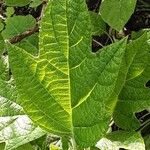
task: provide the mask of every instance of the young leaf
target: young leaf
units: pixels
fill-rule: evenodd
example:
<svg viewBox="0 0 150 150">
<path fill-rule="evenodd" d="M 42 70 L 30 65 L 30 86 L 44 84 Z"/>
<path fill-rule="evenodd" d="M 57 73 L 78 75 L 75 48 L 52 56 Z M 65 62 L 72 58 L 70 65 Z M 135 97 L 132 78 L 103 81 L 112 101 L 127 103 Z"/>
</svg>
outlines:
<svg viewBox="0 0 150 150">
<path fill-rule="evenodd" d="M 87 147 L 91 146 L 95 143 L 106 133 L 116 100 L 116 96 L 112 98 L 112 94 L 115 93 L 115 96 L 119 94 L 115 89 L 117 88 L 120 68 L 121 66 L 122 60 L 126 46 L 126 40 L 121 40 L 121 41 L 104 48 L 101 53 L 99 52 L 94 55 L 91 51 L 91 30 L 90 17 L 84 0 L 70 0 L 69 2 L 66 0 L 59 0 L 55 1 L 50 1 L 48 5 L 41 23 L 40 36 L 40 52 L 38 57 L 35 57 L 26 52 L 22 49 L 12 45 L 8 44 L 9 56 L 9 60 L 19 94 L 20 104 L 31 118 L 39 125 L 48 131 L 57 134 L 62 135 L 62 134 L 73 138 L 77 144 L 82 147 Z"/>
<path fill-rule="evenodd" d="M 34 34 L 24 39 L 17 43 L 16 42 L 16 46 L 20 47 L 21 48 L 22 48 L 28 52 L 33 55 L 37 55 L 39 47 L 38 49 L 38 47 L 39 37 L 38 39 L 38 34 Z"/>
<path fill-rule="evenodd" d="M 110 133 L 109 134 L 105 136 L 107 137 L 101 139 L 96 145 L 101 150 L 120 150 L 121 148 L 131 150 L 145 150 L 145 147 L 143 139 L 139 133 L 133 132 L 117 131 L 114 132 Z"/>
<path fill-rule="evenodd" d="M 100 11 L 101 15 L 105 22 L 109 24 L 110 26 L 118 31 L 120 31 L 124 26 L 127 22 L 134 11 L 136 4 L 137 0 L 129 0 L 131 1 L 123 0 L 103 0 L 100 7 Z"/>
</svg>

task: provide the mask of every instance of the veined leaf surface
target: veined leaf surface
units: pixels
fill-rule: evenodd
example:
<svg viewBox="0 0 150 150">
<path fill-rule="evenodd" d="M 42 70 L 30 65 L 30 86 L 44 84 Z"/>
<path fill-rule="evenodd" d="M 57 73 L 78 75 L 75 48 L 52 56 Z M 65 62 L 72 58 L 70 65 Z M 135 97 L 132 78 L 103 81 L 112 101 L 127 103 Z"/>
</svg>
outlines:
<svg viewBox="0 0 150 150">
<path fill-rule="evenodd" d="M 100 8 L 100 12 L 102 17 L 110 26 L 118 31 L 120 31 L 122 29 L 129 19 L 134 11 L 136 4 L 137 0 L 129 0 L 131 1 L 123 0 L 103 0 Z"/>
<path fill-rule="evenodd" d="M 120 150 L 122 147 L 122 149 L 135 150 L 145 150 L 144 140 L 143 140 L 141 135 L 139 134 L 141 133 L 132 132 L 118 131 L 114 131 L 116 132 L 108 133 L 105 138 L 103 138 L 98 142 L 96 146 L 102 150 Z"/>
<path fill-rule="evenodd" d="M 35 125 L 28 116 L 24 114 L 23 108 L 17 104 L 15 102 L 17 98 L 17 94 L 16 87 L 14 86 L 12 78 L 9 75 L 8 69 L 9 69 L 8 61 L 7 57 L 3 55 L 4 46 L 4 42 L 2 38 L 0 36 L 0 143 L 4 143 L 5 142 L 4 150 L 10 150 L 14 149 L 16 150 L 16 148 L 27 143 L 44 135 L 45 133 L 43 130 Z"/>
<path fill-rule="evenodd" d="M 67 135 L 75 139 L 75 142 L 82 147 L 87 147 L 92 145 L 98 141 L 101 136 L 107 131 L 109 121 L 116 103 L 117 97 L 119 90 L 117 90 L 120 67 L 121 67 L 123 57 L 126 46 L 126 40 L 123 40 L 107 47 L 103 48 L 101 54 L 100 52 L 93 54 L 91 51 L 91 34 L 92 34 L 89 14 L 87 11 L 86 5 L 84 0 L 56 0 L 58 1 L 51 0 L 48 5 L 41 23 L 40 36 L 40 52 L 38 57 L 34 57 L 22 49 L 8 44 L 9 54 L 9 59 L 11 67 L 15 80 L 19 94 L 20 104 L 33 121 L 45 129 L 50 132 L 61 135 Z M 115 96 L 111 97 L 115 90 Z"/>
<path fill-rule="evenodd" d="M 150 90 L 147 86 L 146 88 L 146 84 L 150 79 L 150 74 L 149 76 L 150 68 L 150 62 L 149 47 L 147 41 L 147 34 L 145 34 L 141 36 L 141 37 L 134 41 L 130 43 L 127 47 L 127 51 L 126 53 L 128 57 L 127 62 L 127 64 L 131 64 L 129 70 L 128 68 L 128 73 L 127 77 L 126 82 L 119 96 L 119 99 L 117 103 L 116 108 L 114 112 L 114 119 L 116 124 L 122 128 L 130 130 L 134 130 L 140 127 L 140 123 L 139 122 L 135 117 L 134 112 L 138 112 L 150 107 Z"/>
</svg>

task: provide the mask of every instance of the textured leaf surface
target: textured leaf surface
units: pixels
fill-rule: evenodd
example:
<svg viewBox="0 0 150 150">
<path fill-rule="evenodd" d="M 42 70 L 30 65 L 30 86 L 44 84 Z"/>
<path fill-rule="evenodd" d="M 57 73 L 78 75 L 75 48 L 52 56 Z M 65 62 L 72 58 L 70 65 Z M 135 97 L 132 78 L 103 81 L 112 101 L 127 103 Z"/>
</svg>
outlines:
<svg viewBox="0 0 150 150">
<path fill-rule="evenodd" d="M 35 126 L 29 118 L 25 115 L 23 110 L 22 107 L 15 103 L 16 99 L 17 99 L 17 95 L 15 86 L 14 86 L 12 78 L 9 79 L 7 76 L 9 76 L 8 67 L 8 61 L 4 55 L 3 56 L 4 42 L 2 38 L 0 40 L 0 143 L 6 142 L 5 143 L 5 150 L 8 150 L 15 149 L 19 146 L 29 142 L 45 134 L 45 132 L 41 129 L 40 128 Z"/>
<path fill-rule="evenodd" d="M 20 42 L 16 44 L 17 46 L 22 48 L 26 50 L 28 52 L 33 55 L 37 55 L 39 47 L 38 49 L 38 47 L 39 37 L 38 39 L 38 34 L 34 34 L 24 39 Z"/>
<path fill-rule="evenodd" d="M 11 6 L 21 6 L 19 7 L 24 6 L 30 3 L 31 0 L 5 0 L 6 5 Z"/>
<path fill-rule="evenodd" d="M 136 1 L 138 0 L 129 0 L 131 1 L 123 0 L 103 0 L 100 8 L 100 12 L 102 17 L 106 23 L 107 23 L 113 28 L 119 31 L 120 30 L 122 29 L 127 22 L 134 11 L 136 5 Z"/>
<path fill-rule="evenodd" d="M 32 4 L 31 2 L 30 7 L 36 7 L 42 3 L 44 1 L 40 0 L 32 0 Z"/>
<path fill-rule="evenodd" d="M 28 16 L 17 16 L 11 17 L 6 20 L 6 28 L 2 33 L 3 38 L 6 39 L 11 38 L 17 35 L 30 29 L 34 27 L 36 23 L 36 20 L 30 15 L 26 15 Z"/>
<path fill-rule="evenodd" d="M 36 26 L 36 20 L 30 15 L 26 15 L 28 16 L 17 16 L 11 17 L 6 20 L 6 28 L 2 33 L 3 38 L 5 39 L 9 39 L 15 36 L 31 29 Z M 26 38 L 25 38 L 18 43 L 16 43 L 17 46 L 23 48 L 30 53 L 34 55 L 37 54 L 38 50 L 38 33 L 37 35 L 36 33 L 32 35 Z M 20 23 L 21 21 L 21 25 Z"/>
<path fill-rule="evenodd" d="M 128 56 L 132 56 L 127 59 L 128 60 L 131 58 L 132 61 L 128 61 L 126 62 L 131 63 L 131 65 L 129 69 L 127 80 L 119 96 L 119 100 L 117 104 L 117 106 L 114 113 L 114 119 L 117 124 L 118 125 L 123 128 L 128 129 L 137 129 L 140 125 L 137 119 L 135 118 L 134 113 L 137 112 L 141 111 L 146 108 L 150 108 L 150 90 L 147 86 L 146 88 L 146 84 L 150 79 L 150 74 L 149 76 L 150 68 L 149 62 L 150 62 L 149 48 L 147 44 L 147 37 L 145 33 L 143 36 L 142 36 L 138 39 L 127 46 L 127 49 L 130 54 L 128 54 Z M 132 76 L 132 78 L 128 78 Z"/>
<path fill-rule="evenodd" d="M 101 19 L 101 15 L 93 12 L 91 11 L 90 13 L 89 11 L 92 25 L 92 34 L 95 35 L 100 35 L 106 32 L 106 25 L 102 18 Z"/>
<path fill-rule="evenodd" d="M 143 139 L 139 133 L 133 132 L 117 131 L 116 132 L 110 133 L 104 138 L 103 138 L 98 142 L 96 146 L 101 150 L 120 150 L 120 148 L 131 150 L 145 150 L 145 147 Z"/>
<path fill-rule="evenodd" d="M 38 124 L 49 132 L 53 132 L 60 135 L 63 134 L 73 137 L 79 146 L 86 147 L 94 144 L 107 130 L 109 121 L 119 93 L 118 86 L 118 80 L 120 68 L 122 63 L 122 59 L 126 46 L 126 40 L 123 40 L 107 47 L 103 49 L 101 53 L 99 52 L 94 55 L 91 51 L 91 34 L 92 34 L 89 14 L 86 7 L 84 0 L 72 0 L 68 1 L 64 0 L 58 0 L 56 1 L 50 1 L 41 23 L 40 36 L 40 53 L 38 57 L 34 57 L 23 50 L 15 46 L 8 45 L 11 68 L 13 73 L 19 94 L 20 104 L 31 118 Z"/>
</svg>

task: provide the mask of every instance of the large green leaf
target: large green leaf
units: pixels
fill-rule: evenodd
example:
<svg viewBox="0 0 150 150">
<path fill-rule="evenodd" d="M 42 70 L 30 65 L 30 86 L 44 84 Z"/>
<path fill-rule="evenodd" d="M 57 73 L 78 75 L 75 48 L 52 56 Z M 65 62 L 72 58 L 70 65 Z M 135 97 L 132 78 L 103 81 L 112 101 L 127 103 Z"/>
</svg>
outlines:
<svg viewBox="0 0 150 150">
<path fill-rule="evenodd" d="M 133 132 L 118 131 L 114 131 L 116 132 L 109 133 L 106 137 L 101 139 L 97 144 L 96 146 L 101 150 L 120 150 L 120 148 L 131 150 L 145 150 L 145 147 L 143 139 L 139 133 Z"/>
<path fill-rule="evenodd" d="M 114 114 L 114 119 L 117 124 L 118 125 L 123 128 L 128 129 L 137 129 L 140 125 L 137 119 L 135 118 L 134 113 L 137 112 L 141 111 L 146 108 L 150 108 L 150 90 L 147 86 L 146 88 L 146 84 L 150 79 L 150 74 L 149 76 L 150 68 L 150 61 L 149 48 L 147 42 L 147 37 L 145 33 L 143 36 L 142 36 L 138 39 L 132 42 L 127 46 L 127 50 L 130 55 L 128 53 L 128 56 L 127 62 L 132 64 L 131 65 L 129 69 L 126 82 L 119 96 L 119 100 L 116 107 Z M 131 61 L 128 61 L 131 57 Z"/>
<path fill-rule="evenodd" d="M 100 11 L 102 17 L 106 22 L 107 23 L 113 28 L 119 31 L 122 29 L 127 22 L 134 11 L 136 3 L 137 0 L 129 0 L 131 1 L 123 0 L 103 0 L 101 4 Z"/>
<path fill-rule="evenodd" d="M 82 147 L 87 147 L 92 145 L 98 141 L 107 131 L 109 122 L 120 90 L 120 86 L 124 82 L 120 79 L 120 70 L 124 53 L 126 46 L 126 40 L 121 40 L 121 41 L 106 47 L 101 50 L 101 52 L 93 53 L 91 51 L 91 34 L 92 34 L 89 14 L 87 11 L 86 5 L 84 0 L 59 0 L 55 1 L 50 1 L 45 12 L 41 23 L 40 36 L 40 53 L 38 57 L 34 57 L 22 49 L 8 44 L 9 56 L 9 60 L 19 94 L 19 102 L 29 116 L 39 125 L 50 132 L 61 135 L 67 135 L 73 138 L 77 144 Z"/>
</svg>

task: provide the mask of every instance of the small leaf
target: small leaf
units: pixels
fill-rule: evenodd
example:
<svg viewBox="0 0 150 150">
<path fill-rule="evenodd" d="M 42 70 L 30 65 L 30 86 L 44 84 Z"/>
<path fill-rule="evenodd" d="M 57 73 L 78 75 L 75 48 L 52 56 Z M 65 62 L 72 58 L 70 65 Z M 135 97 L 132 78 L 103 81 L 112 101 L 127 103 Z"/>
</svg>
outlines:
<svg viewBox="0 0 150 150">
<path fill-rule="evenodd" d="M 9 6 L 17 6 L 21 7 L 26 5 L 29 4 L 31 0 L 5 0 L 6 5 Z"/>
<path fill-rule="evenodd" d="M 12 16 L 14 13 L 14 8 L 12 7 L 7 7 L 6 12 L 6 14 L 7 18 Z"/>
<path fill-rule="evenodd" d="M 32 28 L 35 26 L 36 22 L 36 20 L 30 15 L 26 15 L 28 16 L 17 16 L 11 17 L 6 20 L 6 28 L 2 33 L 2 35 L 4 39 L 8 39 L 13 37 Z M 21 21 L 21 25 L 20 23 Z"/>
<path fill-rule="evenodd" d="M 134 11 L 136 5 L 136 1 L 138 0 L 128 0 L 130 1 L 126 0 L 103 0 L 100 7 L 100 11 L 101 15 L 105 22 L 109 24 L 110 26 L 118 31 L 120 31 L 124 26 L 127 22 Z"/>
</svg>

